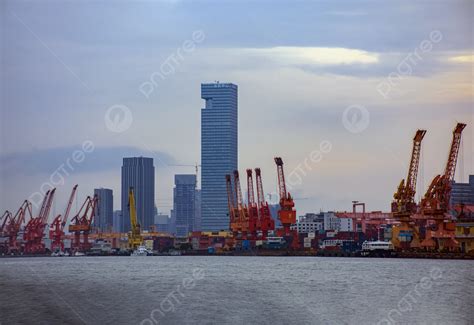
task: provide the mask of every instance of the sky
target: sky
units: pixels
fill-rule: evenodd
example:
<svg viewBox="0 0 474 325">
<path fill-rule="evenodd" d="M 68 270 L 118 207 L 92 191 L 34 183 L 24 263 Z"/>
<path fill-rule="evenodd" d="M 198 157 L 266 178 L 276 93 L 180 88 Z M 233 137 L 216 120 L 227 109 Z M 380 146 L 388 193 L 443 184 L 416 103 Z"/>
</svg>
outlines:
<svg viewBox="0 0 474 325">
<path fill-rule="evenodd" d="M 473 108 L 473 23 L 474 5 L 472 1 L 280 1 L 10 1 L 0 1 L 0 209 L 16 211 L 23 200 L 29 198 L 37 202 L 41 193 L 53 182 L 58 189 L 53 214 L 63 211 L 73 184 L 79 184 L 78 205 L 99 186 L 114 190 L 114 208 L 119 209 L 122 156 L 143 156 L 154 157 L 157 208 L 167 215 L 172 206 L 173 176 L 177 173 L 195 173 L 193 165 L 200 162 L 200 110 L 205 106 L 200 94 L 200 83 L 219 81 L 237 83 L 239 91 L 239 169 L 261 167 L 265 191 L 272 203 L 277 201 L 275 155 L 283 158 L 290 191 L 295 198 L 298 215 L 323 210 L 352 210 L 352 200 L 365 201 L 368 210 L 388 210 L 396 187 L 407 172 L 413 137 L 417 129 L 427 129 L 423 145 L 417 196 L 422 195 L 433 177 L 444 170 L 453 128 L 458 121 L 466 123 L 456 175 L 456 181 L 467 181 L 469 174 L 474 174 Z"/>
</svg>

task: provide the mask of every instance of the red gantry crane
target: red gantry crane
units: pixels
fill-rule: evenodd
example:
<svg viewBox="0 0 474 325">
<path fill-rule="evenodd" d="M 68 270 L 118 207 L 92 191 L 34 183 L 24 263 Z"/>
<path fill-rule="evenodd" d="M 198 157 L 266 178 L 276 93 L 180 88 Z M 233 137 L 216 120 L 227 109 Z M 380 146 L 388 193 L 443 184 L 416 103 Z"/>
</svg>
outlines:
<svg viewBox="0 0 474 325">
<path fill-rule="evenodd" d="M 278 182 L 279 187 L 280 203 L 280 208 L 278 212 L 278 216 L 283 228 L 279 230 L 279 236 L 284 237 L 288 244 L 288 247 L 294 249 L 299 249 L 298 235 L 296 230 L 292 230 L 291 226 L 296 223 L 296 211 L 294 208 L 294 202 L 291 194 L 287 192 L 285 179 L 283 167 L 283 162 L 281 157 L 277 157 L 274 159 L 277 166 Z"/>
<path fill-rule="evenodd" d="M 25 200 L 15 215 L 10 218 L 10 222 L 5 226 L 5 231 L 8 237 L 7 250 L 7 254 L 17 254 L 21 252 L 21 248 L 18 242 L 18 235 L 20 231 L 21 227 L 26 220 L 27 213 L 30 221 L 32 218 L 32 204 L 27 200 Z"/>
<path fill-rule="evenodd" d="M 84 252 L 90 249 L 91 245 L 89 242 L 89 233 L 91 232 L 92 226 L 93 217 L 95 213 L 95 209 L 98 199 L 97 195 L 92 198 L 88 196 L 82 205 L 75 217 L 71 220 L 71 224 L 69 226 L 69 232 L 74 233 L 74 237 L 72 245 L 72 250 L 75 252 Z M 82 242 L 81 239 L 81 233 L 82 235 Z"/>
<path fill-rule="evenodd" d="M 243 200 L 240 182 L 239 173 L 236 169 L 234 172 L 234 184 L 237 201 L 237 207 L 238 217 L 240 225 L 242 235 L 242 239 L 245 240 L 247 239 L 248 228 L 248 222 L 249 220 L 247 207 L 244 205 Z"/>
<path fill-rule="evenodd" d="M 45 195 L 38 217 L 30 219 L 25 228 L 24 237 L 25 243 L 24 252 L 27 254 L 41 254 L 45 253 L 45 245 L 43 241 L 44 232 L 46 227 L 50 212 L 55 193 L 55 188 L 51 189 L 53 190 L 48 190 Z"/>
<path fill-rule="evenodd" d="M 401 181 L 395 194 L 391 207 L 394 219 L 400 222 L 400 224 L 392 228 L 392 242 L 395 248 L 401 249 L 418 248 L 420 244 L 418 232 L 411 217 L 417 210 L 417 205 L 415 201 L 416 186 L 421 150 L 421 144 L 427 130 L 417 130 L 417 131 L 413 139 L 413 144 L 410 163 L 407 177 Z"/>
<path fill-rule="evenodd" d="M 67 222 L 68 218 L 71 208 L 77 189 L 78 185 L 77 184 L 73 187 L 64 215 L 59 214 L 54 220 L 50 226 L 49 232 L 49 236 L 51 240 L 51 251 L 54 252 L 58 251 L 63 252 L 64 250 L 64 239 L 65 237 L 64 228 Z"/>
<path fill-rule="evenodd" d="M 248 206 L 248 230 L 252 240 L 257 240 L 257 234 L 260 230 L 259 214 L 258 210 L 258 206 L 255 200 L 254 190 L 253 183 L 253 174 L 252 169 L 246 169 L 247 177 L 247 184 Z"/>
<path fill-rule="evenodd" d="M 436 176 L 431 183 L 424 197 L 421 202 L 421 215 L 431 223 L 431 229 L 427 230 L 425 239 L 421 244 L 422 247 L 429 250 L 451 250 L 457 247 L 457 243 L 454 237 L 455 226 L 452 217 L 449 213 L 452 184 L 454 180 L 455 173 L 461 140 L 462 132 L 467 125 L 462 123 L 458 123 L 453 131 L 451 144 L 445 169 L 444 174 Z"/>
<path fill-rule="evenodd" d="M 258 207 L 259 215 L 259 225 L 262 232 L 262 238 L 264 241 L 268 237 L 269 233 L 274 231 L 275 227 L 275 222 L 271 215 L 269 207 L 264 194 L 261 172 L 260 168 L 256 168 L 255 171 L 256 176 L 257 198 Z"/>
</svg>

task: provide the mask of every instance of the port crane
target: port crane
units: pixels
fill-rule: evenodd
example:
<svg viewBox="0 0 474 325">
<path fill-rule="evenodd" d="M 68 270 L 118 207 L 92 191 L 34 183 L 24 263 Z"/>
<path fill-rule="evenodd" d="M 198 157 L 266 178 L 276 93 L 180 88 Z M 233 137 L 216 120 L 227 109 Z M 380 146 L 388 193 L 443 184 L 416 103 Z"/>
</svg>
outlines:
<svg viewBox="0 0 474 325">
<path fill-rule="evenodd" d="M 267 202 L 265 198 L 260 168 L 255 168 L 256 181 L 257 195 L 257 199 L 259 215 L 259 220 L 260 228 L 262 232 L 262 239 L 264 240 L 268 237 L 269 233 L 274 231 L 275 227 L 275 222 L 271 215 L 269 207 Z"/>
<path fill-rule="evenodd" d="M 45 252 L 45 245 L 43 241 L 44 232 L 46 227 L 55 193 L 56 189 L 55 188 L 47 191 L 43 200 L 41 208 L 39 214 L 36 218 L 31 218 L 28 222 L 25 227 L 24 236 L 25 243 L 24 252 L 28 254 L 40 254 Z"/>
<path fill-rule="evenodd" d="M 457 246 L 454 237 L 454 231 L 455 227 L 453 219 L 449 213 L 452 184 L 454 180 L 455 173 L 462 135 L 462 132 L 467 125 L 463 123 L 458 123 L 453 131 L 451 144 L 445 169 L 443 174 L 435 176 L 427 190 L 420 204 L 420 209 L 421 215 L 431 224 L 431 229 L 427 230 L 425 239 L 420 245 L 427 250 L 436 249 L 444 249 L 449 250 Z"/>
<path fill-rule="evenodd" d="M 128 241 L 129 249 L 136 250 L 143 242 L 143 238 L 141 234 L 140 228 L 140 224 L 138 223 L 136 211 L 135 199 L 134 194 L 133 187 L 130 187 L 129 192 L 129 203 L 128 205 L 131 225 L 131 229 L 128 235 Z"/>
<path fill-rule="evenodd" d="M 72 245 L 72 251 L 87 251 L 92 246 L 89 242 L 89 234 L 92 229 L 92 223 L 95 212 L 96 207 L 98 200 L 98 196 L 94 195 L 93 199 L 89 196 L 87 197 L 76 215 L 72 218 L 71 223 L 69 226 L 69 232 L 74 234 Z M 81 233 L 82 235 L 82 242 L 81 239 Z"/>
<path fill-rule="evenodd" d="M 393 228 L 392 237 L 392 242 L 395 248 L 402 249 L 417 248 L 420 246 L 418 230 L 417 230 L 411 217 L 417 210 L 417 205 L 415 201 L 416 187 L 421 151 L 421 147 L 422 141 L 426 133 L 426 130 L 417 130 L 417 131 L 413 139 L 413 144 L 409 168 L 406 179 L 402 179 L 393 197 L 394 199 L 391 205 L 391 209 L 393 214 L 394 219 L 401 223 Z"/>
<path fill-rule="evenodd" d="M 30 221 L 32 218 L 32 204 L 27 200 L 25 200 L 20 207 L 14 216 L 10 214 L 10 222 L 3 228 L 8 238 L 6 250 L 8 254 L 18 254 L 21 250 L 20 244 L 18 242 L 18 236 L 21 227 L 26 220 L 28 214 Z"/>
<path fill-rule="evenodd" d="M 246 169 L 247 177 L 247 190 L 248 204 L 247 202 L 248 208 L 248 230 L 252 240 L 257 240 L 257 232 L 260 232 L 260 228 L 259 211 L 258 206 L 255 200 L 255 197 L 253 183 L 253 173 L 252 169 Z"/>
<path fill-rule="evenodd" d="M 277 166 L 278 182 L 280 201 L 280 208 L 278 212 L 278 217 L 281 223 L 283 228 L 279 230 L 279 236 L 284 237 L 289 244 L 289 248 L 298 249 L 299 245 L 298 240 L 298 235 L 296 230 L 292 230 L 291 226 L 296 223 L 296 211 L 294 208 L 294 201 L 290 193 L 287 192 L 285 179 L 283 165 L 283 160 L 279 157 L 274 158 L 274 159 Z"/>
<path fill-rule="evenodd" d="M 239 233 L 241 230 L 241 226 L 239 220 L 239 215 L 236 203 L 236 199 L 235 194 L 233 191 L 232 186 L 231 175 L 226 175 L 226 186 L 228 203 L 229 215 L 230 229 L 233 234 L 234 238 L 237 238 Z"/>
<path fill-rule="evenodd" d="M 235 192 L 237 200 L 236 203 L 237 210 L 239 223 L 243 241 L 247 239 L 247 237 L 249 220 L 248 211 L 247 207 L 244 205 L 243 200 L 240 182 L 239 172 L 236 169 L 233 173 L 234 177 L 234 184 Z"/>
<path fill-rule="evenodd" d="M 0 229 L 0 235 L 3 237 L 7 222 L 12 219 L 12 214 L 10 211 L 6 210 L 0 219 L 1 224 Z"/>
<path fill-rule="evenodd" d="M 67 222 L 68 218 L 71 208 L 78 187 L 77 183 L 73 188 L 70 196 L 68 202 L 65 212 L 63 215 L 60 214 L 55 218 L 50 226 L 49 232 L 49 236 L 51 240 L 51 251 L 56 252 L 54 251 L 59 251 L 64 252 L 64 236 L 65 238 L 64 228 Z"/>
</svg>

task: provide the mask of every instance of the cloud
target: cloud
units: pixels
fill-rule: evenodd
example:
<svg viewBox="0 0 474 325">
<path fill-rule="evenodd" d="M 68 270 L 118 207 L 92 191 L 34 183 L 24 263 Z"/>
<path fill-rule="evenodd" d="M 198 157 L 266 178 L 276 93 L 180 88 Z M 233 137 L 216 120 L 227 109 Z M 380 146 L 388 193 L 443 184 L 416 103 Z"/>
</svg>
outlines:
<svg viewBox="0 0 474 325">
<path fill-rule="evenodd" d="M 459 56 L 450 57 L 449 60 L 449 61 L 457 63 L 474 63 L 474 55 L 461 55 Z"/>
<path fill-rule="evenodd" d="M 166 153 L 158 151 L 151 151 L 132 146 L 117 146 L 91 147 L 92 150 L 84 150 L 82 145 L 44 149 L 36 149 L 31 151 L 18 153 L 12 153 L 0 155 L 0 175 L 4 178 L 16 177 L 14 175 L 31 175 L 50 174 L 62 167 L 69 173 L 90 173 L 101 172 L 111 170 L 120 170 L 123 157 L 142 156 L 154 158 L 154 165 L 158 168 L 176 163 L 174 158 L 170 155 Z M 85 153 L 82 159 L 74 158 L 77 151 Z"/>
<path fill-rule="evenodd" d="M 379 59 L 377 53 L 370 52 L 362 50 L 333 47 L 305 47 L 283 46 L 277 46 L 279 47 L 263 48 L 252 48 L 234 49 L 237 51 L 247 54 L 266 57 L 284 64 L 294 64 L 299 65 L 303 64 L 326 65 L 368 64 L 378 63 Z"/>
</svg>

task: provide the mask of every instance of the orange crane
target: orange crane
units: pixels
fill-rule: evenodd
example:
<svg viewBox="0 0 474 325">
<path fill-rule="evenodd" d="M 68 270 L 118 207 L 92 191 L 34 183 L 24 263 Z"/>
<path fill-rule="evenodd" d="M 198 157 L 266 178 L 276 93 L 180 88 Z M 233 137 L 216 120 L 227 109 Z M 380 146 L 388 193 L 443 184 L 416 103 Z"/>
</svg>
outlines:
<svg viewBox="0 0 474 325">
<path fill-rule="evenodd" d="M 232 189 L 232 186 L 231 175 L 226 175 L 226 185 L 228 202 L 229 216 L 230 228 L 233 234 L 234 238 L 237 238 L 239 233 L 241 230 L 241 226 L 239 220 L 238 210 L 236 207 L 236 200 L 235 195 Z"/>
<path fill-rule="evenodd" d="M 55 193 L 55 188 L 51 189 L 53 190 L 48 190 L 45 195 L 38 217 L 30 219 L 25 228 L 24 235 L 25 245 L 24 249 L 25 253 L 30 254 L 41 254 L 45 253 L 45 245 L 43 241 L 44 232 L 46 227 L 50 212 Z"/>
<path fill-rule="evenodd" d="M 262 239 L 265 240 L 269 234 L 270 231 L 274 231 L 275 227 L 275 222 L 271 215 L 269 207 L 267 202 L 265 198 L 260 168 L 256 168 L 255 171 L 256 176 L 257 198 L 258 207 L 259 215 L 259 225 L 262 232 Z"/>
<path fill-rule="evenodd" d="M 279 188 L 280 204 L 280 208 L 278 212 L 278 216 L 283 228 L 279 230 L 279 236 L 284 237 L 288 244 L 288 247 L 294 249 L 299 249 L 298 235 L 296 230 L 292 230 L 291 226 L 296 223 L 296 211 L 294 208 L 294 202 L 291 194 L 287 192 L 285 179 L 283 167 L 283 162 L 281 157 L 277 157 L 274 159 L 277 166 L 278 182 Z"/>
<path fill-rule="evenodd" d="M 458 123 L 453 131 L 451 144 L 445 169 L 444 174 L 436 176 L 431 183 L 426 193 L 421 201 L 420 211 L 423 218 L 427 220 L 432 228 L 427 230 L 425 239 L 421 244 L 422 247 L 429 250 L 437 249 L 438 250 L 451 250 L 458 246 L 454 238 L 454 233 L 455 227 L 452 216 L 449 213 L 452 184 L 454 180 L 455 173 L 461 140 L 462 132 L 467 125 L 463 123 Z"/>
<path fill-rule="evenodd" d="M 51 240 L 51 251 L 55 252 L 56 251 L 64 251 L 64 239 L 65 235 L 64 230 L 65 225 L 67 222 L 68 218 L 71 208 L 77 189 L 78 185 L 77 184 L 73 187 L 64 215 L 59 214 L 54 220 L 50 226 L 49 232 L 49 236 Z"/>
<path fill-rule="evenodd" d="M 400 224 L 392 228 L 392 242 L 395 248 L 400 249 L 419 248 L 419 238 L 418 231 L 415 226 L 411 216 L 416 213 L 417 205 L 415 201 L 416 187 L 421 151 L 421 144 L 427 130 L 417 130 L 417 131 L 413 139 L 413 144 L 410 163 L 407 177 L 401 181 L 396 192 L 394 194 L 394 200 L 391 205 L 391 209 L 393 214 L 394 219 L 400 222 Z"/>
<path fill-rule="evenodd" d="M 234 184 L 237 201 L 237 208 L 238 218 L 242 235 L 242 239 L 245 240 L 247 239 L 248 228 L 248 222 L 249 220 L 247 207 L 244 205 L 243 201 L 241 188 L 240 183 L 239 173 L 236 169 L 233 174 L 234 174 Z"/>
<path fill-rule="evenodd" d="M 260 232 L 259 212 L 257 203 L 256 203 L 255 199 L 253 183 L 253 174 L 252 169 L 246 169 L 247 177 L 247 185 L 248 207 L 248 230 L 251 236 L 252 241 L 257 239 L 257 232 Z"/>
<path fill-rule="evenodd" d="M 91 225 L 92 223 L 96 205 L 98 200 L 98 196 L 94 195 L 92 199 L 89 195 L 82 205 L 75 217 L 71 220 L 71 224 L 69 226 L 69 232 L 74 233 L 74 237 L 72 245 L 72 250 L 76 252 L 79 251 L 83 252 L 89 250 L 91 246 L 89 242 L 89 234 L 92 228 Z M 83 238 L 81 239 L 81 233 Z"/>
</svg>

